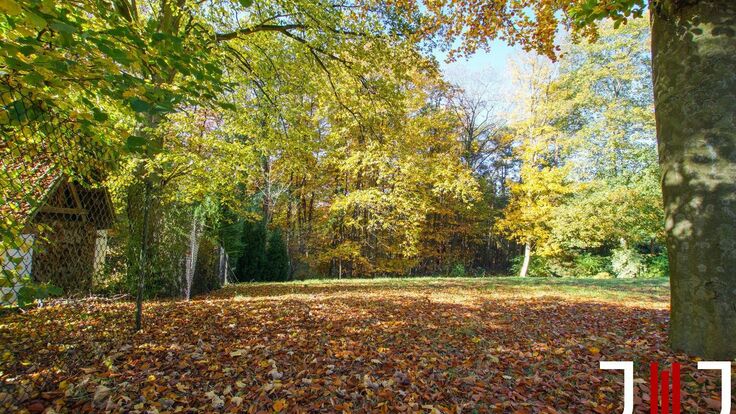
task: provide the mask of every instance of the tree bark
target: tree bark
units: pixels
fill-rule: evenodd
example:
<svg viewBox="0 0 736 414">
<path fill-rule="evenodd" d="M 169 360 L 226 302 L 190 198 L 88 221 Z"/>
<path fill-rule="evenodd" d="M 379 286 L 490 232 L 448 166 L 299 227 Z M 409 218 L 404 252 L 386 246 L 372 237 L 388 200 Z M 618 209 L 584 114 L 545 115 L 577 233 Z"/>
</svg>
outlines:
<svg viewBox="0 0 736 414">
<path fill-rule="evenodd" d="M 187 254 L 185 272 L 185 277 L 184 296 L 187 301 L 191 299 L 191 293 L 197 261 L 199 245 L 203 228 L 203 224 L 197 214 L 197 206 L 194 209 L 192 220 L 192 226 L 189 238 L 189 248 Z"/>
<path fill-rule="evenodd" d="M 223 246 L 218 246 L 219 254 L 219 261 L 218 274 L 221 286 L 226 286 L 228 283 L 227 277 L 228 267 L 228 256 Z"/>
<path fill-rule="evenodd" d="M 710 359 L 732 360 L 736 355 L 736 5 L 733 0 L 658 0 L 651 6 L 653 72 L 657 135 L 661 168 L 671 283 L 670 343 L 674 349 Z"/>
<path fill-rule="evenodd" d="M 137 284 L 136 301 L 135 324 L 134 330 L 137 332 L 142 329 L 142 310 L 145 282 L 148 265 L 149 234 L 150 216 L 150 212 L 152 201 L 152 186 L 148 178 L 145 182 L 144 193 L 143 220 L 141 226 L 141 244 L 139 253 L 138 286 Z"/>
<path fill-rule="evenodd" d="M 531 247 L 530 243 L 526 242 L 524 252 L 524 257 L 522 267 L 519 276 L 522 277 L 526 277 L 527 275 L 529 265 L 531 257 Z"/>
</svg>

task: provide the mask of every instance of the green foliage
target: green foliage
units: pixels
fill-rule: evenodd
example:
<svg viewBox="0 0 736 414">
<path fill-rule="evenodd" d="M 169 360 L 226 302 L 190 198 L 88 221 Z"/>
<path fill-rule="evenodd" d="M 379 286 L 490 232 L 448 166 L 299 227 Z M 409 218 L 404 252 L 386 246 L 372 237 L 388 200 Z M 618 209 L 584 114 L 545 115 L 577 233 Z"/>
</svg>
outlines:
<svg viewBox="0 0 736 414">
<path fill-rule="evenodd" d="M 583 253 L 575 257 L 574 262 L 574 274 L 578 276 L 585 277 L 595 276 L 601 274 L 611 272 L 611 258 L 604 256 L 596 255 L 588 253 Z"/>
<path fill-rule="evenodd" d="M 243 282 L 264 280 L 264 278 L 268 264 L 266 255 L 267 235 L 265 224 L 261 220 L 253 222 L 249 221 L 243 221 L 242 240 L 242 245 L 243 251 L 237 262 L 235 273 L 237 280 Z"/>
<path fill-rule="evenodd" d="M 574 26 L 580 29 L 594 25 L 596 22 L 606 18 L 612 19 L 617 29 L 622 23 L 626 24 L 629 20 L 642 17 L 649 3 L 644 0 L 582 0 L 574 4 L 569 13 L 570 18 Z"/>
<path fill-rule="evenodd" d="M 662 241 L 664 218 L 658 179 L 657 169 L 653 168 L 642 172 L 640 176 L 624 181 L 622 179 L 587 183 L 581 190 L 556 209 L 556 213 L 551 222 L 553 242 L 565 249 L 586 249 L 616 246 L 622 238 L 632 245 L 644 244 L 653 239 Z"/>
<path fill-rule="evenodd" d="M 610 22 L 601 24 L 599 42 L 566 46 L 557 70 L 539 59 L 526 59 L 518 69 L 520 112 L 511 128 L 515 137 L 517 156 L 522 163 L 518 181 L 510 184 L 510 201 L 496 227 L 514 241 L 532 244 L 534 254 L 547 258 L 546 268 L 553 274 L 575 276 L 607 272 L 606 267 L 577 262 L 582 256 L 575 252 L 606 251 L 624 240 L 632 246 L 663 240 L 664 218 L 656 154 L 649 47 L 649 29 L 645 21 L 636 21 L 617 31 Z M 621 256 L 621 272 L 629 277 L 640 273 L 633 261 L 625 271 L 627 260 Z"/>
<path fill-rule="evenodd" d="M 669 263 L 667 253 L 663 251 L 657 254 L 649 255 L 648 254 L 645 258 L 646 271 L 643 273 L 643 277 L 669 277 Z"/>
<path fill-rule="evenodd" d="M 63 293 L 62 289 L 47 283 L 46 284 L 32 283 L 28 283 L 19 288 L 16 293 L 16 302 L 17 306 L 22 307 L 32 304 L 37 300 L 42 300 L 50 297 L 59 296 Z"/>
<path fill-rule="evenodd" d="M 642 275 L 646 269 L 646 265 L 643 256 L 635 249 L 630 247 L 623 241 L 621 245 L 612 251 L 611 262 L 611 266 L 614 274 L 619 278 L 634 278 Z"/>
<path fill-rule="evenodd" d="M 543 277 L 556 276 L 550 265 L 551 264 L 549 259 L 538 255 L 532 255 L 529 264 L 527 272 L 527 277 Z M 510 274 L 515 275 L 519 275 L 524 259 L 523 255 L 515 256 L 511 261 L 511 265 Z"/>
<path fill-rule="evenodd" d="M 466 271 L 465 266 L 461 263 L 456 263 L 452 268 L 450 272 L 450 276 L 453 277 L 465 277 L 466 275 Z"/>
<path fill-rule="evenodd" d="M 240 250 L 236 260 L 235 274 L 238 281 L 244 282 L 251 281 L 284 281 L 289 279 L 290 267 L 287 247 L 281 229 L 277 228 L 268 233 L 262 220 L 254 221 L 243 220 L 239 223 L 240 231 Z"/>
<path fill-rule="evenodd" d="M 270 234 L 266 251 L 266 261 L 263 276 L 263 280 L 274 281 L 285 281 L 289 279 L 290 267 L 287 247 L 280 228 L 275 228 Z"/>
<path fill-rule="evenodd" d="M 200 242 L 196 271 L 193 279 L 192 292 L 193 295 L 208 293 L 218 289 L 222 286 L 219 277 L 218 269 L 219 263 L 219 249 L 217 244 L 213 239 L 205 238 Z"/>
<path fill-rule="evenodd" d="M 243 240 L 244 220 L 238 220 L 232 223 L 225 224 L 220 228 L 218 237 L 222 246 L 230 259 L 230 263 L 233 267 L 237 267 L 238 260 L 243 253 L 244 247 Z"/>
<path fill-rule="evenodd" d="M 603 253 L 575 252 L 563 257 L 559 256 L 547 257 L 533 254 L 527 274 L 532 277 L 566 277 L 573 278 L 580 277 L 609 278 L 614 276 L 618 278 L 649 278 L 668 277 L 668 262 L 666 253 L 650 254 L 642 254 L 637 249 L 626 246 L 622 246 Z M 510 274 L 518 274 L 523 261 L 523 256 L 518 256 L 513 259 Z"/>
</svg>

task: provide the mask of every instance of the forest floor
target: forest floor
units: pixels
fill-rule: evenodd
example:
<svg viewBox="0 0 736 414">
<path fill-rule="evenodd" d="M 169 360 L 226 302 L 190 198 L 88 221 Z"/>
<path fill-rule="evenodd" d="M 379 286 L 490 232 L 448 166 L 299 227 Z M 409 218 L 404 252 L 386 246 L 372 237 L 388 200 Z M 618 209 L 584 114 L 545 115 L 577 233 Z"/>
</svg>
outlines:
<svg viewBox="0 0 736 414">
<path fill-rule="evenodd" d="M 716 371 L 697 371 L 695 359 L 669 351 L 666 344 L 669 299 L 667 279 L 621 280 L 485 278 L 409 278 L 342 281 L 319 281 L 231 285 L 208 296 L 189 301 L 154 301 L 145 303 L 144 331 L 132 334 L 133 304 L 128 302 L 91 302 L 47 307 L 0 317 L 0 411 L 61 412 L 378 412 L 621 413 L 623 372 L 599 370 L 599 360 L 633 360 L 636 368 L 635 412 L 649 412 L 649 361 L 656 361 L 666 370 L 672 361 L 682 362 L 682 412 L 719 412 L 720 385 Z"/>
</svg>

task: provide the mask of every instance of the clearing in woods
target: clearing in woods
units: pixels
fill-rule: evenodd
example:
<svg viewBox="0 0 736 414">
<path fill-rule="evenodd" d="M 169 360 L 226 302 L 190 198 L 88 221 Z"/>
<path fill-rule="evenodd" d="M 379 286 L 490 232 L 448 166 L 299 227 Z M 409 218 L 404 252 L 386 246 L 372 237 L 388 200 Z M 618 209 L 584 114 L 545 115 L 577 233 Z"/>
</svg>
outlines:
<svg viewBox="0 0 736 414">
<path fill-rule="evenodd" d="M 106 410 L 116 412 L 406 412 L 501 412 L 505 413 L 620 412 L 622 403 L 621 372 L 599 371 L 599 360 L 635 360 L 637 411 L 648 411 L 648 361 L 682 362 L 683 412 L 717 412 L 720 385 L 715 373 L 695 370 L 695 361 L 667 349 L 669 289 L 667 279 L 619 280 L 488 278 L 411 278 L 240 284 L 191 301 L 154 301 L 147 305 L 144 331 L 132 334 L 133 303 L 86 302 L 45 307 L 22 314 L 0 316 L 0 385 L 6 410 L 73 412 Z"/>
</svg>

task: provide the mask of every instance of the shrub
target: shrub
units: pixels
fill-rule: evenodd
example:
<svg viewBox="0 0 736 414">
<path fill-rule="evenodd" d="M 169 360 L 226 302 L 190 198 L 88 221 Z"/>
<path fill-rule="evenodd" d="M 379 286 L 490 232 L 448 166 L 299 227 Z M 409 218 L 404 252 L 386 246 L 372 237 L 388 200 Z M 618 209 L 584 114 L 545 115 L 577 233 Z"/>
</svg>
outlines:
<svg viewBox="0 0 736 414">
<path fill-rule="evenodd" d="M 642 276 L 645 277 L 667 277 L 669 274 L 669 268 L 668 257 L 666 252 L 662 252 L 654 255 L 648 255 L 645 259 L 645 270 Z"/>
<path fill-rule="evenodd" d="M 527 272 L 527 276 L 532 277 L 546 277 L 555 275 L 557 274 L 550 269 L 550 260 L 540 256 L 532 255 Z M 518 276 L 522 267 L 524 256 L 520 255 L 512 259 L 512 263 L 511 270 L 513 275 Z"/>
<path fill-rule="evenodd" d="M 634 278 L 642 275 L 646 268 L 642 255 L 637 251 L 629 247 L 623 242 L 622 245 L 612 251 L 611 266 L 614 273 L 618 278 Z"/>
<path fill-rule="evenodd" d="M 574 272 L 576 276 L 580 276 L 587 277 L 610 272 L 611 268 L 611 261 L 609 257 L 595 255 L 588 253 L 583 253 L 575 257 L 574 262 Z"/>
<path fill-rule="evenodd" d="M 610 257 L 587 253 L 583 253 L 560 257 L 552 257 L 532 256 L 528 271 L 528 276 L 535 277 L 553 276 L 556 277 L 596 277 L 601 278 L 610 277 L 612 270 Z M 518 256 L 512 260 L 512 272 L 517 275 L 521 268 L 523 261 L 523 256 Z"/>
<path fill-rule="evenodd" d="M 461 263 L 456 263 L 452 268 L 450 274 L 451 277 L 462 277 L 466 276 L 466 270 L 463 264 Z"/>
</svg>

